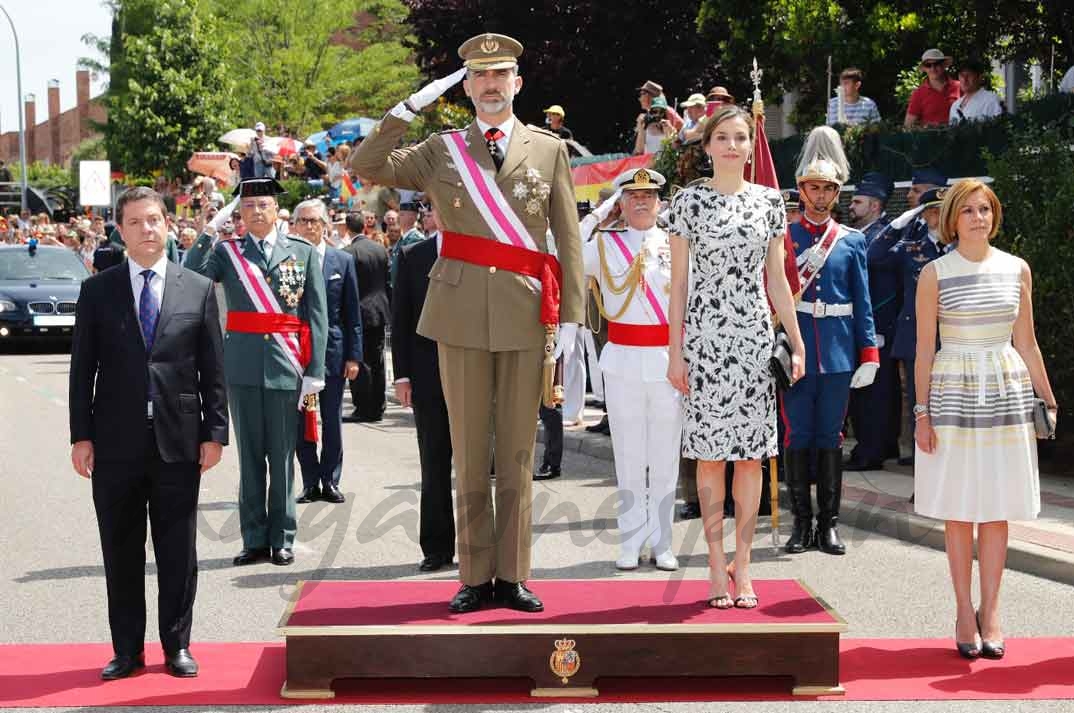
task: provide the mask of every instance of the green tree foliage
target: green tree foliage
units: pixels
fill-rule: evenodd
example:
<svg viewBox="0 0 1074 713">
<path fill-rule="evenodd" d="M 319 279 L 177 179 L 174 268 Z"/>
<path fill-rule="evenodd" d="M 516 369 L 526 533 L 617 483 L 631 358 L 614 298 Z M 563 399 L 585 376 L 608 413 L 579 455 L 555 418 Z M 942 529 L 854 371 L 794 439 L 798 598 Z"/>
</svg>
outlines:
<svg viewBox="0 0 1074 713">
<path fill-rule="evenodd" d="M 482 32 L 498 32 L 517 38 L 525 48 L 519 64 L 524 86 L 515 103 L 515 112 L 522 121 L 540 125 L 544 122 L 543 108 L 558 103 L 566 110 L 565 122 L 578 141 L 595 153 L 632 150 L 633 130 L 639 109 L 637 88 L 647 79 L 663 84 L 669 102 L 685 99 L 691 92 L 705 92 L 721 74 L 717 49 L 699 37 L 694 21 L 700 6 L 699 0 L 639 0 L 617 4 L 599 3 L 592 0 L 547 0 L 520 5 L 500 0 L 406 0 L 411 9 L 409 21 L 415 35 L 418 61 L 429 79 L 447 75 L 462 66 L 456 50 L 465 39 Z M 471 106 L 460 85 L 448 96 L 451 101 Z"/>
<path fill-rule="evenodd" d="M 169 177 L 182 173 L 191 153 L 211 145 L 227 126 L 232 99 L 231 82 L 219 60 L 221 41 L 212 17 L 205 13 L 201 0 L 117 0 L 115 30 L 110 46 L 110 83 L 106 98 L 109 119 L 104 131 L 107 154 L 117 168 L 131 174 L 148 175 L 160 169 Z"/>
<path fill-rule="evenodd" d="M 262 120 L 270 127 L 269 134 L 283 127 L 300 137 L 328 127 L 342 119 L 358 115 L 380 116 L 387 108 L 412 92 L 419 74 L 405 45 L 407 8 L 397 0 L 208 0 L 219 23 L 223 49 L 222 60 L 238 88 L 233 108 L 238 125 L 250 126 Z"/>
<path fill-rule="evenodd" d="M 884 118 L 901 119 L 905 109 L 906 70 L 916 67 L 924 49 L 938 47 L 958 60 L 973 55 L 1000 59 L 1029 58 L 1049 59 L 1054 46 L 1057 66 L 1065 68 L 1074 62 L 1074 4 L 1033 0 L 962 0 L 943 4 L 918 0 L 759 0 L 748 4 L 733 0 L 702 0 L 696 23 L 701 36 L 718 48 L 730 84 L 741 93 L 748 85 L 748 65 L 754 55 L 767 71 L 766 78 L 782 89 L 799 91 L 800 97 L 795 124 L 803 128 L 822 122 L 828 97 L 827 58 L 832 57 L 833 88 L 842 68 L 855 65 L 866 73 L 862 93 L 876 100 Z M 766 89 L 766 97 L 778 93 Z"/>
<path fill-rule="evenodd" d="M 73 178 L 73 173 L 60 166 L 37 161 L 27 165 L 27 181 L 30 186 L 43 191 L 60 187 L 77 187 L 77 175 Z M 12 171 L 13 181 L 17 183 L 21 181 L 21 167 L 16 161 L 9 165 Z"/>
</svg>

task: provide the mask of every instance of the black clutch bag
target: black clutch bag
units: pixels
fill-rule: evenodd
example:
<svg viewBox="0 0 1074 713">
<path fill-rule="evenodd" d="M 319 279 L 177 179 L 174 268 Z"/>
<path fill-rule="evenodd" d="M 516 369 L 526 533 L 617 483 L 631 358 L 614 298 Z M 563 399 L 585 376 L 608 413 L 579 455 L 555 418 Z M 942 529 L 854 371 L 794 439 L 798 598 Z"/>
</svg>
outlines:
<svg viewBox="0 0 1074 713">
<path fill-rule="evenodd" d="M 791 387 L 792 367 L 792 351 L 788 336 L 782 328 L 776 330 L 770 362 L 770 369 L 779 389 L 787 390 Z"/>
<path fill-rule="evenodd" d="M 1047 439 L 1051 440 L 1055 439 L 1056 423 L 1049 411 L 1044 400 L 1036 397 L 1033 404 L 1033 422 L 1037 439 Z"/>
</svg>

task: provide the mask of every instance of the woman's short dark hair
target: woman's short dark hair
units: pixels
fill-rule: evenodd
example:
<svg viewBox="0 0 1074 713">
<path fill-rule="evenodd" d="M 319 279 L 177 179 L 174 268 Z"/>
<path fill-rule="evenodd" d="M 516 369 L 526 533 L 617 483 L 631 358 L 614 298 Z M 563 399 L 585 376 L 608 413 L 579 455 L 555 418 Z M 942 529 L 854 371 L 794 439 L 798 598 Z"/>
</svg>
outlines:
<svg viewBox="0 0 1074 713">
<path fill-rule="evenodd" d="M 156 191 L 151 188 L 143 186 L 136 186 L 126 190 L 117 198 L 115 207 L 116 219 L 117 224 L 122 225 L 124 209 L 128 203 L 146 200 L 154 201 L 160 208 L 162 215 L 167 215 L 167 208 L 161 195 Z"/>
<path fill-rule="evenodd" d="M 755 131 L 755 123 L 751 114 L 739 106 L 732 104 L 719 107 L 706 121 L 702 137 L 702 147 L 708 147 L 712 135 L 718 126 L 726 121 L 736 118 L 742 119 L 746 123 L 751 143 L 754 139 Z"/>
</svg>

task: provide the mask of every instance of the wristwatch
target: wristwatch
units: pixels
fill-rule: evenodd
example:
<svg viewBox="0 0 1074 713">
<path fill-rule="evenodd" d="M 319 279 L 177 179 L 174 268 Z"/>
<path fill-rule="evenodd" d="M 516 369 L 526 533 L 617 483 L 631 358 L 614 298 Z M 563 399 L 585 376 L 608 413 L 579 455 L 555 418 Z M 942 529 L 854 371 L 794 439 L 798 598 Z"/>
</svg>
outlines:
<svg viewBox="0 0 1074 713">
<path fill-rule="evenodd" d="M 919 416 L 928 414 L 928 409 L 927 405 L 915 404 L 912 409 L 913 415 L 916 419 Z"/>
</svg>

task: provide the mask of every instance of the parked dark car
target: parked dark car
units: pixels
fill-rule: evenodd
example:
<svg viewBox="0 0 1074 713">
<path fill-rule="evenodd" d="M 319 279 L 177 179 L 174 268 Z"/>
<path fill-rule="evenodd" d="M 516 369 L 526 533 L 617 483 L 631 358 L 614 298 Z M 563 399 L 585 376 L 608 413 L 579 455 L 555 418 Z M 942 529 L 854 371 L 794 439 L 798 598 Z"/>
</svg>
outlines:
<svg viewBox="0 0 1074 713">
<path fill-rule="evenodd" d="M 17 337 L 71 337 L 75 322 L 76 305 L 82 281 L 90 275 L 79 256 L 69 248 L 54 246 L 0 245 L 0 345 Z"/>
</svg>

